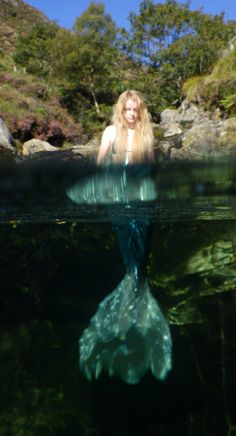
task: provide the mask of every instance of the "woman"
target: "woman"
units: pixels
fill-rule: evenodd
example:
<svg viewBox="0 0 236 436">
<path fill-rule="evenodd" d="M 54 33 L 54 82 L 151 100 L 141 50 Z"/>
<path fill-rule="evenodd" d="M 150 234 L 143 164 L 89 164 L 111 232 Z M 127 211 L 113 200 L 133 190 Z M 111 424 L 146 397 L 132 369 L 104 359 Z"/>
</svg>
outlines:
<svg viewBox="0 0 236 436">
<path fill-rule="evenodd" d="M 153 163 L 154 159 L 153 146 L 154 140 L 152 128 L 150 120 L 150 115 L 143 99 L 137 91 L 131 90 L 127 90 L 121 94 L 114 109 L 112 120 L 113 124 L 109 126 L 104 130 L 99 151 L 97 158 L 97 164 L 99 165 L 105 161 L 124 164 L 133 164 L 143 162 L 148 162 Z"/>
<path fill-rule="evenodd" d="M 105 129 L 97 159 L 98 165 L 105 161 L 121 163 L 122 167 L 114 171 L 98 171 L 93 175 L 81 180 L 67 191 L 68 196 L 77 204 L 98 205 L 107 205 L 108 217 L 113 224 L 121 251 L 126 271 L 124 276 L 113 291 L 105 297 L 98 307 L 88 326 L 83 332 L 79 340 L 80 358 L 80 366 L 88 380 L 97 379 L 103 370 L 111 376 L 116 375 L 126 382 L 132 384 L 138 383 L 149 368 L 157 379 L 164 379 L 171 368 L 172 339 L 168 325 L 155 299 L 152 295 L 146 278 L 144 274 L 144 266 L 146 254 L 146 235 L 149 224 L 149 217 L 145 213 L 142 207 L 138 213 L 138 203 L 156 200 L 156 192 L 155 185 L 149 174 L 149 166 L 138 166 L 134 169 L 124 165 L 131 163 L 153 162 L 153 135 L 149 116 L 145 103 L 137 92 L 132 90 L 122 93 L 115 107 L 112 124 Z M 115 203 L 119 208 L 114 207 Z"/>
</svg>

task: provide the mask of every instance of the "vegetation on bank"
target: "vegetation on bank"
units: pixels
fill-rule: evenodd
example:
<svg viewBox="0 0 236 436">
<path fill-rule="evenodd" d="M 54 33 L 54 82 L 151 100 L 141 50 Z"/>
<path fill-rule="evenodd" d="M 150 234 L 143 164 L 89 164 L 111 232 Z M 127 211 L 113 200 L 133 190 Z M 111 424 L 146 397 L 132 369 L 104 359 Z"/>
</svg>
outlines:
<svg viewBox="0 0 236 436">
<path fill-rule="evenodd" d="M 129 17 L 130 26 L 128 31 L 117 27 L 110 15 L 106 13 L 103 3 L 91 3 L 85 12 L 75 19 L 73 31 L 69 31 L 60 27 L 35 11 L 37 18 L 33 23 L 25 3 L 19 0 L 16 6 L 6 0 L 3 10 L 4 21 L 11 29 L 11 43 L 6 44 L 6 31 L 2 45 L 0 63 L 0 115 L 8 124 L 14 138 L 21 141 L 34 136 L 42 138 L 56 145 L 62 145 L 64 141 L 77 142 L 84 142 L 103 128 L 110 118 L 112 105 L 121 91 L 128 88 L 139 89 L 145 96 L 154 121 L 158 122 L 160 112 L 167 107 L 178 106 L 186 94 L 190 100 L 200 101 L 208 108 L 219 108 L 221 115 L 235 114 L 236 82 L 234 78 L 236 70 L 236 49 L 224 54 L 229 43 L 236 34 L 236 21 L 225 22 L 223 14 L 213 16 L 206 14 L 201 10 L 192 11 L 188 2 L 181 4 L 174 0 L 167 0 L 162 4 L 149 0 L 141 1 L 138 14 L 131 13 Z"/>
<path fill-rule="evenodd" d="M 197 102 L 201 102 L 206 108 L 216 110 L 214 109 L 219 109 L 222 114 L 226 116 L 229 115 L 236 115 L 236 45 L 222 57 L 217 61 L 210 74 L 189 78 L 183 85 L 182 92 L 190 101 Z"/>
<path fill-rule="evenodd" d="M 53 145 L 58 146 L 62 146 L 65 140 L 72 142 L 82 142 L 86 137 L 83 133 L 82 125 L 76 121 L 60 103 L 60 99 L 57 93 L 52 93 L 46 83 L 42 82 L 31 75 L 20 72 L 10 73 L 6 70 L 0 72 L 0 85 L 1 89 L 0 108 L 0 113 L 8 127 L 16 143 L 22 143 L 34 137 L 48 141 Z"/>
</svg>

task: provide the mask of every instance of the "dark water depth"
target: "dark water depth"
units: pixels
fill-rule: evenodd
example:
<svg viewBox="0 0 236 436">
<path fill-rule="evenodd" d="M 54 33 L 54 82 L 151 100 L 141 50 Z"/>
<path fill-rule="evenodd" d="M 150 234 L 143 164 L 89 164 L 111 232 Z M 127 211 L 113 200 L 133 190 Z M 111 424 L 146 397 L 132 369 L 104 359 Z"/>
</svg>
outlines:
<svg viewBox="0 0 236 436">
<path fill-rule="evenodd" d="M 107 215 L 107 206 L 103 204 L 79 205 L 72 202 L 65 193 L 68 188 L 78 181 L 94 175 L 94 169 L 63 166 L 52 167 L 32 165 L 22 168 L 3 168 L 0 176 L 1 216 L 0 238 L 1 246 L 0 273 L 1 281 L 0 368 L 1 378 L 0 401 L 0 436 L 39 436 L 43 435 L 110 436 L 176 435 L 185 436 L 214 435 L 227 436 L 236 434 L 236 350 L 235 335 L 236 303 L 235 299 L 236 273 L 235 168 L 232 164 L 221 165 L 170 166 L 152 169 L 151 176 L 155 183 L 157 195 L 156 200 L 120 204 L 114 202 Z M 150 223 L 148 230 L 143 270 L 151 291 L 169 324 L 173 345 L 173 367 L 164 381 L 158 381 L 149 370 L 139 383 L 130 385 L 115 377 L 102 373 L 98 380 L 89 382 L 79 368 L 78 340 L 102 300 L 114 289 L 124 276 L 125 268 L 112 220 L 125 221 L 131 217 L 137 220 L 146 217 Z"/>
</svg>

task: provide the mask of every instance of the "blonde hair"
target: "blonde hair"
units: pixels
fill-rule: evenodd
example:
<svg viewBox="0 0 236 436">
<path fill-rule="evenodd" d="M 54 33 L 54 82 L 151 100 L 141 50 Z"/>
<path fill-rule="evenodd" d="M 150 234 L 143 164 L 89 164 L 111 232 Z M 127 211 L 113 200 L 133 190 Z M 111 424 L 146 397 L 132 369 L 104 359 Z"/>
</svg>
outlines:
<svg viewBox="0 0 236 436">
<path fill-rule="evenodd" d="M 127 90 L 121 94 L 114 109 L 112 121 L 116 128 L 116 137 L 114 147 L 118 161 L 124 161 L 127 149 L 128 127 L 123 116 L 126 106 L 127 101 L 130 100 L 134 101 L 137 105 L 138 118 L 135 127 L 134 132 L 132 152 L 132 162 L 141 162 L 147 160 L 149 155 L 152 151 L 154 140 L 153 132 L 151 124 L 151 118 L 146 105 L 140 93 L 134 90 Z"/>
</svg>

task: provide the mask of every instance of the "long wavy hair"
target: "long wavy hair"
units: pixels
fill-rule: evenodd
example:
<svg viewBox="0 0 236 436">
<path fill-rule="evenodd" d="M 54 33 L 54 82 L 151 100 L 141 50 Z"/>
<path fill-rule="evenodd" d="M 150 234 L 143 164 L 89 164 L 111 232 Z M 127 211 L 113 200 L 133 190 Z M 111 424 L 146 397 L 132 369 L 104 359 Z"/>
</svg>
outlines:
<svg viewBox="0 0 236 436">
<path fill-rule="evenodd" d="M 141 162 L 147 160 L 148 156 L 152 149 L 154 141 L 153 130 L 151 124 L 151 118 L 144 100 L 140 93 L 134 90 L 127 90 L 121 94 L 114 108 L 112 121 L 116 128 L 116 137 L 114 147 L 117 158 L 117 160 L 123 162 L 125 159 L 127 149 L 128 133 L 128 127 L 123 116 L 126 108 L 126 104 L 128 100 L 134 101 L 137 105 L 138 118 L 135 127 L 132 148 L 132 162 Z"/>
</svg>

